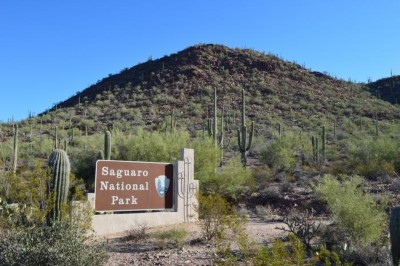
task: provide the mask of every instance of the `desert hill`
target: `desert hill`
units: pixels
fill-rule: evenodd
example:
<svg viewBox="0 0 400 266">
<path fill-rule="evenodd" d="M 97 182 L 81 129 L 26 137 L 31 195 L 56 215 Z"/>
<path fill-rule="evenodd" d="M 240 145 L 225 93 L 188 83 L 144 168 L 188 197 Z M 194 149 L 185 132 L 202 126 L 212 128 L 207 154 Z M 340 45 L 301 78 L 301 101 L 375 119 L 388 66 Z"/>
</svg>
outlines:
<svg viewBox="0 0 400 266">
<path fill-rule="evenodd" d="M 369 92 L 377 97 L 382 100 L 387 101 L 393 104 L 397 104 L 400 100 L 400 77 L 398 74 L 397 76 L 393 76 L 377 80 L 377 81 L 366 84 L 366 87 Z"/>
<path fill-rule="evenodd" d="M 385 101 L 378 99 L 362 85 L 338 79 L 323 73 L 307 69 L 296 63 L 285 61 L 274 55 L 247 49 L 233 49 L 222 45 L 203 44 L 190 47 L 179 52 L 154 60 L 150 59 L 133 67 L 124 69 L 117 74 L 109 76 L 70 98 L 58 104 L 42 115 L 44 122 L 69 119 L 74 125 L 82 127 L 94 121 L 98 124 L 110 127 L 112 123 L 128 123 L 134 125 L 145 125 L 153 129 L 160 128 L 170 114 L 173 108 L 179 125 L 198 130 L 202 129 L 208 116 L 212 115 L 213 88 L 217 88 L 220 108 L 224 106 L 225 116 L 234 118 L 238 116 L 241 89 L 246 90 L 248 116 L 260 126 L 277 122 L 304 127 L 309 127 L 316 123 L 320 125 L 322 120 L 331 121 L 364 117 L 368 119 L 389 120 L 398 119 L 400 115 L 399 108 Z"/>
</svg>

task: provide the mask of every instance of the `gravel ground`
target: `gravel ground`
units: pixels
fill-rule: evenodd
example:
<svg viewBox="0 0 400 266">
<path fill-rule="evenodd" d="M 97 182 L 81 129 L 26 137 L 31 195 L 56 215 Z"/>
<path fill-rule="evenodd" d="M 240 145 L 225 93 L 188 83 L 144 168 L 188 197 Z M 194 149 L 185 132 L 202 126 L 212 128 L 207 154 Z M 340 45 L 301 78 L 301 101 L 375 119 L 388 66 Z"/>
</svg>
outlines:
<svg viewBox="0 0 400 266">
<path fill-rule="evenodd" d="M 149 238 L 141 240 L 128 240 L 126 235 L 112 236 L 108 236 L 109 258 L 106 266 L 123 265 L 212 265 L 212 257 L 216 248 L 212 244 L 202 241 L 200 227 L 198 223 L 188 223 L 186 224 L 176 225 L 176 227 L 184 227 L 189 233 L 187 239 L 182 248 L 175 248 L 172 244 L 168 245 L 163 249 L 160 248 L 160 244 L 154 239 Z M 267 222 L 259 218 L 250 218 L 247 224 L 247 232 L 251 240 L 253 240 L 258 244 L 263 244 L 268 243 L 277 238 L 284 237 L 288 234 L 275 228 L 285 226 L 285 225 L 278 222 Z M 157 228 L 157 230 L 168 229 L 172 226 L 162 228 Z"/>
</svg>

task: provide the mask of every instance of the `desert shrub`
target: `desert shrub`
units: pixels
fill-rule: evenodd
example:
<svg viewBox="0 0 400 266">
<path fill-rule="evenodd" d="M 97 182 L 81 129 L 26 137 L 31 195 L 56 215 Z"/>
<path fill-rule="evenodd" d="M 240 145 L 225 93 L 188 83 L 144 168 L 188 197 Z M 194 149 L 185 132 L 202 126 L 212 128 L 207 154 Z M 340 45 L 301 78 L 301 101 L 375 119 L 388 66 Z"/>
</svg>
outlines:
<svg viewBox="0 0 400 266">
<path fill-rule="evenodd" d="M 171 162 L 179 158 L 180 150 L 185 147 L 186 147 L 189 139 L 189 134 L 184 131 L 180 131 L 173 133 L 146 132 L 140 128 L 135 134 L 126 136 L 126 135 L 121 134 L 113 136 L 113 146 L 115 146 L 114 153 L 114 159 L 125 160 L 159 162 Z"/>
<path fill-rule="evenodd" d="M 266 163 L 269 167 L 280 170 L 292 170 L 298 161 L 298 155 L 306 153 L 309 154 L 310 152 L 310 144 L 306 136 L 301 136 L 300 133 L 296 133 L 288 131 L 283 134 L 275 140 L 268 143 L 264 151 L 262 151 L 262 161 Z"/>
<path fill-rule="evenodd" d="M 271 206 L 269 205 L 264 206 L 260 205 L 258 205 L 255 207 L 255 211 L 257 215 L 263 219 L 267 220 L 272 218 L 275 215 L 273 210 Z"/>
<path fill-rule="evenodd" d="M 377 242 L 381 236 L 386 224 L 386 216 L 382 206 L 380 206 L 376 203 L 371 195 L 363 191 L 361 187 L 363 183 L 363 179 L 358 176 L 342 177 L 341 182 L 332 176 L 327 174 L 323 178 L 320 184 L 316 187 L 316 191 L 322 199 L 326 201 L 329 208 L 332 213 L 333 220 L 337 223 L 338 229 L 343 232 L 346 239 L 342 240 L 361 245 Z"/>
<path fill-rule="evenodd" d="M 37 160 L 33 168 L 23 172 L 19 171 L 17 176 L 8 172 L 0 174 L 0 195 L 2 208 L 0 212 L 0 222 L 2 226 L 7 227 L 30 226 L 43 223 L 47 212 L 42 208 L 47 200 L 46 191 L 46 180 L 48 179 L 49 175 L 47 167 L 43 165 L 43 161 Z"/>
<path fill-rule="evenodd" d="M 198 211 L 200 219 L 200 224 L 205 240 L 212 240 L 214 237 L 223 235 L 229 223 L 229 216 L 233 213 L 233 209 L 231 205 L 221 196 L 216 194 L 206 195 L 200 193 L 198 196 L 198 203 L 199 201 Z"/>
<path fill-rule="evenodd" d="M 68 205 L 66 209 L 68 213 L 66 214 L 66 218 L 65 220 L 69 219 L 70 223 L 71 222 L 77 227 L 81 230 L 86 231 L 90 231 L 92 228 L 93 209 L 90 204 L 86 199 L 79 201 L 71 201 L 69 205 Z"/>
<path fill-rule="evenodd" d="M 191 141 L 191 147 L 195 149 L 195 178 L 200 181 L 200 187 L 201 191 L 207 194 L 211 194 L 213 193 L 221 195 L 227 199 L 237 201 L 243 193 L 247 191 L 253 184 L 253 175 L 250 169 L 242 167 L 240 160 L 237 156 L 232 157 L 226 165 L 216 171 L 216 168 L 219 162 L 219 150 L 214 144 L 210 138 L 201 139 L 199 138 Z"/>
<path fill-rule="evenodd" d="M 358 174 L 369 177 L 373 177 L 376 173 L 381 171 L 391 175 L 399 166 L 399 144 L 392 139 L 386 136 L 381 136 L 378 138 L 368 136 L 358 140 L 353 140 L 349 146 L 349 152 L 348 150 L 351 165 L 353 166 Z"/>
<path fill-rule="evenodd" d="M 0 265 L 35 265 L 33 266 L 42 265 L 102 265 L 105 261 L 107 256 L 104 243 L 95 240 L 93 236 L 87 236 L 86 231 L 71 223 L 65 222 L 57 222 L 50 226 L 43 226 L 26 229 L 22 231 L 13 231 L 8 233 L 0 242 Z"/>
<path fill-rule="evenodd" d="M 305 247 L 299 239 L 295 236 L 292 233 L 289 237 L 289 241 L 287 244 L 280 240 L 275 240 L 271 247 L 268 246 L 260 247 L 257 252 L 255 256 L 253 261 L 254 265 L 259 266 L 263 266 L 300 265 L 304 266 L 309 265 L 315 265 L 316 259 L 312 257 L 308 258 L 306 256 L 307 252 Z"/>
<path fill-rule="evenodd" d="M 216 250 L 216 254 L 213 255 L 213 262 L 217 265 L 241 265 L 240 262 L 244 262 L 246 264 L 250 264 L 252 260 L 253 252 L 255 246 L 254 242 L 250 240 L 246 232 L 246 227 L 247 219 L 244 217 L 240 217 L 234 214 L 227 216 L 226 227 L 223 232 L 215 237 Z"/>
<path fill-rule="evenodd" d="M 267 166 L 261 166 L 254 168 L 253 171 L 254 180 L 258 187 L 262 187 L 266 186 L 269 182 L 273 181 L 274 177 L 274 172 Z"/>
<path fill-rule="evenodd" d="M 86 188 L 90 190 L 94 190 L 95 171 L 96 167 L 96 162 L 99 158 L 99 151 L 92 149 L 84 152 L 77 153 L 71 156 L 71 167 L 76 176 L 84 180 Z"/>
<path fill-rule="evenodd" d="M 232 157 L 228 163 L 216 174 L 215 179 L 210 181 L 207 185 L 208 186 L 207 190 L 211 190 L 212 192 L 217 193 L 229 200 L 236 201 L 240 198 L 242 194 L 249 190 L 252 185 L 254 185 L 252 171 L 248 168 L 243 167 L 239 157 Z"/>
<path fill-rule="evenodd" d="M 277 229 L 289 232 L 295 235 L 307 248 L 311 248 L 311 240 L 316 237 L 317 237 L 320 232 L 320 225 L 317 221 L 314 213 L 316 212 L 312 209 L 301 210 L 297 209 L 290 209 L 283 218 L 283 223 L 287 224 L 287 230 L 284 226 Z"/>
<path fill-rule="evenodd" d="M 126 236 L 123 238 L 127 241 L 139 241 L 147 239 L 149 237 L 148 228 L 146 225 L 147 224 L 139 224 L 135 226 L 128 230 Z"/>
<path fill-rule="evenodd" d="M 219 149 L 215 147 L 214 141 L 210 138 L 206 137 L 207 138 L 196 138 L 191 141 L 190 146 L 192 148 L 195 150 L 195 162 L 194 167 L 195 175 L 195 179 L 199 180 L 201 185 L 202 186 L 206 184 L 215 178 L 216 172 L 215 170 L 218 164 L 219 160 Z"/>
<path fill-rule="evenodd" d="M 161 230 L 153 232 L 152 235 L 158 242 L 159 248 L 164 249 L 168 243 L 172 243 L 175 248 L 182 248 L 188 234 L 188 231 L 184 228 L 170 228 L 172 229 L 165 230 Z"/>
<path fill-rule="evenodd" d="M 316 255 L 317 260 L 324 265 L 338 265 L 338 266 L 342 265 L 344 266 L 349 265 L 349 266 L 353 264 L 349 263 L 342 263 L 341 260 L 340 255 L 337 253 L 326 248 L 326 246 L 321 244 L 321 245 L 318 246 L 315 253 Z"/>
</svg>

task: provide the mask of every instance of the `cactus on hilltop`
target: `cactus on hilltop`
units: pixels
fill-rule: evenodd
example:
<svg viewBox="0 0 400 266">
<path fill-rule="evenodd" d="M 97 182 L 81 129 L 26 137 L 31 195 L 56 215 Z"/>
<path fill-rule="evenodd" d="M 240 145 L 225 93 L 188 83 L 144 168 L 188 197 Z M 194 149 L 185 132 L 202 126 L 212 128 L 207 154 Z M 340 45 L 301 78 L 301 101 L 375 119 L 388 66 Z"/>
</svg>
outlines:
<svg viewBox="0 0 400 266">
<path fill-rule="evenodd" d="M 252 143 L 252 140 L 254 132 L 254 121 L 252 121 L 250 133 L 247 133 L 247 129 L 245 117 L 245 92 L 243 88 L 242 92 L 242 96 L 241 117 L 241 126 L 238 130 L 238 142 L 239 150 L 241 154 L 242 163 L 244 167 L 246 166 L 247 162 L 247 155 Z"/>
<path fill-rule="evenodd" d="M 60 149 L 55 149 L 50 155 L 48 162 L 48 166 L 50 167 L 52 179 L 49 185 L 49 192 L 52 197 L 52 204 L 51 209 L 47 217 L 48 224 L 51 224 L 55 221 L 60 221 L 62 218 L 62 207 L 67 203 L 69 188 L 70 178 L 69 180 L 70 170 L 70 162 L 67 154 L 64 150 Z"/>
</svg>

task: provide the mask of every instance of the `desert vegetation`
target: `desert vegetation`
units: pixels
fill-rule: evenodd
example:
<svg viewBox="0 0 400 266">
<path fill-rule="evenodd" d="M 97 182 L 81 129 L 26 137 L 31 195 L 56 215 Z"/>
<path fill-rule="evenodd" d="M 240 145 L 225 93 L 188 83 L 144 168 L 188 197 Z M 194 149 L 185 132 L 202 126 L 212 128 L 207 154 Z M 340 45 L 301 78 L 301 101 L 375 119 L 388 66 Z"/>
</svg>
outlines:
<svg viewBox="0 0 400 266">
<path fill-rule="evenodd" d="M 357 84 L 304 68 L 296 63 L 283 61 L 279 57 L 251 50 L 233 49 L 217 45 L 196 45 L 175 54 L 141 64 L 106 78 L 41 114 L 21 121 L 8 121 L 0 124 L 0 263 L 6 265 L 100 265 L 107 261 L 106 243 L 93 238 L 88 232 L 92 210 L 84 208 L 80 215 L 73 215 L 71 202 L 85 202 L 85 192 L 93 192 L 95 164 L 98 159 L 168 162 L 178 159 L 180 149 L 186 147 L 195 149 L 195 179 L 200 180 L 199 205 L 201 236 L 196 241 L 210 250 L 210 262 L 221 265 L 392 265 L 392 253 L 398 262 L 398 250 L 394 249 L 399 237 L 396 211 L 390 212 L 399 203 L 400 141 L 399 107 L 395 102 L 376 97 L 376 90 L 387 86 L 372 84 Z M 191 243 L 187 232 L 179 228 L 148 233 L 144 225 L 127 233 L 129 242 L 153 238 L 159 249 L 181 249 Z M 250 219 L 258 219 L 262 224 L 277 220 L 286 225 L 279 229 L 287 233 L 285 237 L 266 243 L 255 243 L 244 229 Z M 391 233 L 389 241 L 389 220 Z"/>
</svg>

